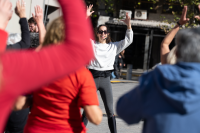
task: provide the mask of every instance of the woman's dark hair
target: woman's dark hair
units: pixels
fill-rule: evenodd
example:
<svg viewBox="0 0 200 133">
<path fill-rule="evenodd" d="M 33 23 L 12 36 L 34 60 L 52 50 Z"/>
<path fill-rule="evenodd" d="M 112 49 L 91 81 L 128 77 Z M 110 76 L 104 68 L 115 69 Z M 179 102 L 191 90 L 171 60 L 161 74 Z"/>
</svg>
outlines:
<svg viewBox="0 0 200 133">
<path fill-rule="evenodd" d="M 108 25 L 103 24 L 101 25 L 100 25 L 97 27 L 95 37 L 97 42 L 98 41 L 99 43 L 99 38 L 97 36 L 98 32 L 100 28 L 100 27 L 105 26 L 107 29 L 107 33 L 110 33 L 110 31 L 108 27 L 106 26 Z M 108 43 L 112 42 L 110 35 L 111 34 L 109 34 L 106 40 L 106 43 Z"/>
</svg>

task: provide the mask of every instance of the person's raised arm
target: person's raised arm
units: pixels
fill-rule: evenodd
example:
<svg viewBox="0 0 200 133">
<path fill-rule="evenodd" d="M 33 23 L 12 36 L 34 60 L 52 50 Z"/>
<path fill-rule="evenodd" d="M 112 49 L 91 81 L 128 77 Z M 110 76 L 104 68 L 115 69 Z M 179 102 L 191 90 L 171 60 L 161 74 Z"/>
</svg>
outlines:
<svg viewBox="0 0 200 133">
<path fill-rule="evenodd" d="M 1 6 L 0 11 L 0 33 L 1 37 L 0 41 L 1 39 L 0 49 L 0 53 L 4 52 L 6 48 L 6 44 L 8 35 L 5 31 L 4 33 L 5 28 L 6 28 L 9 21 L 12 16 L 12 4 L 8 1 L 3 1 L 1 0 L 0 3 L 0 8 Z"/>
<path fill-rule="evenodd" d="M 128 15 L 128 13 L 126 13 L 126 19 L 122 20 L 127 26 L 127 29 L 132 29 L 131 25 L 130 18 Z"/>
<path fill-rule="evenodd" d="M 37 49 L 41 49 L 42 45 L 43 44 L 46 33 L 46 31 L 43 21 L 43 17 L 44 19 L 43 15 L 43 11 L 41 7 L 37 5 L 35 8 L 35 16 L 32 12 L 32 15 L 37 24 L 39 32 L 39 45 Z"/>
<path fill-rule="evenodd" d="M 115 42 L 116 47 L 117 45 L 117 49 L 116 53 L 118 54 L 130 45 L 133 41 L 133 30 L 132 32 L 130 17 L 129 18 L 128 13 L 126 13 L 126 19 L 122 20 L 127 26 L 127 31 L 126 32 L 125 39 L 117 42 Z"/>
<path fill-rule="evenodd" d="M 7 45 L 7 49 L 6 47 L 7 50 L 14 49 L 22 49 L 29 48 L 31 44 L 30 41 L 30 35 L 28 27 L 28 24 L 26 16 L 26 9 L 24 0 L 20 1 L 21 0 L 18 0 L 16 5 L 15 12 L 19 17 L 20 19 L 19 23 L 20 23 L 22 35 L 21 34 L 22 38 L 21 41 L 16 43 L 12 45 Z"/>
<path fill-rule="evenodd" d="M 91 16 L 94 12 L 93 10 L 92 12 L 92 9 L 93 5 L 89 4 L 91 5 L 87 6 L 86 15 L 86 19 Z"/>
<path fill-rule="evenodd" d="M 194 17 L 199 21 L 200 21 L 200 16 L 198 15 Z M 198 6 L 199 12 L 200 14 L 200 3 Z"/>
<path fill-rule="evenodd" d="M 170 51 L 169 46 L 172 41 L 179 30 L 180 28 L 178 24 L 166 35 L 166 36 L 162 42 L 161 45 L 160 59 L 162 64 L 166 64 L 167 62 L 167 57 Z M 184 6 L 184 7 L 181 18 L 179 21 L 179 24 L 182 25 L 183 25 L 189 21 L 189 20 L 190 19 L 186 18 L 187 10 L 187 6 Z"/>
</svg>

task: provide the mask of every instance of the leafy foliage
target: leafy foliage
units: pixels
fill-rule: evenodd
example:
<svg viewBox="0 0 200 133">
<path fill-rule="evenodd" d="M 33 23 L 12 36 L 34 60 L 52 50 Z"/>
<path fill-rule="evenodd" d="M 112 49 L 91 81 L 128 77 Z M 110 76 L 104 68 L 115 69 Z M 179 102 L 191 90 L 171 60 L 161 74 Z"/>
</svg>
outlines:
<svg viewBox="0 0 200 133">
<path fill-rule="evenodd" d="M 132 10 L 136 9 L 140 9 L 140 7 L 145 7 L 150 9 L 145 9 L 149 11 L 147 12 L 155 11 L 155 13 L 158 9 L 162 9 L 162 16 L 160 16 L 163 22 L 170 24 L 173 26 L 178 21 L 179 21 L 182 11 L 182 10 L 184 6 L 188 6 L 187 18 L 191 19 L 190 20 L 185 26 L 184 28 L 189 28 L 197 26 L 199 23 L 194 17 L 194 16 L 199 14 L 198 7 L 196 7 L 200 4 L 200 0 L 136 0 L 132 1 L 134 4 L 135 5 L 130 4 L 126 4 L 123 9 L 127 6 L 127 10 L 130 10 L 132 7 Z M 95 12 L 92 17 L 94 18 L 96 17 L 97 19 L 99 15 L 98 13 L 98 9 L 99 5 L 103 3 L 106 6 L 105 11 L 107 14 L 108 15 L 112 17 L 119 17 L 118 13 L 121 8 L 122 4 L 121 6 L 122 1 L 125 3 L 127 3 L 123 1 L 129 1 L 131 0 L 85 0 L 87 4 L 92 4 L 94 5 L 93 9 Z M 166 17 L 165 19 L 165 14 L 173 14 L 174 18 L 174 20 L 173 21 L 169 21 Z M 167 32 L 169 31 L 169 26 L 168 28 L 164 26 L 162 27 L 161 28 Z M 148 3 L 148 6 L 144 6 L 145 4 L 147 5 Z"/>
</svg>

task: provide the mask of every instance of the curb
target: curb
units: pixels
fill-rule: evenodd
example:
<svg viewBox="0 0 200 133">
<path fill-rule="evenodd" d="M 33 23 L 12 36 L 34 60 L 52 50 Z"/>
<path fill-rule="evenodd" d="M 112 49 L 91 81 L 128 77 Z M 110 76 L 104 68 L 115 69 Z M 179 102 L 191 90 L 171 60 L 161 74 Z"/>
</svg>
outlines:
<svg viewBox="0 0 200 133">
<path fill-rule="evenodd" d="M 109 82 L 114 83 L 140 83 L 138 81 L 134 81 L 126 80 L 128 81 L 124 80 L 112 80 Z"/>
</svg>

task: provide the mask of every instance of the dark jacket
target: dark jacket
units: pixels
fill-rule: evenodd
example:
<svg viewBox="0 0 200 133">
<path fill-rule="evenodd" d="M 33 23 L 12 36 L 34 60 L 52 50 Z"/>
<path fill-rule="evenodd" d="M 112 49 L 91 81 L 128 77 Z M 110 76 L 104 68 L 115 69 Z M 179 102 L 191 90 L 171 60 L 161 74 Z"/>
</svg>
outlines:
<svg viewBox="0 0 200 133">
<path fill-rule="evenodd" d="M 125 58 L 120 54 L 118 56 L 118 68 L 121 69 L 124 67 L 125 62 Z M 121 63 L 121 67 L 120 65 Z M 119 57 L 120 56 L 122 57 Z"/>
<path fill-rule="evenodd" d="M 27 19 L 25 18 L 21 18 L 19 22 L 19 23 L 21 27 L 22 36 L 21 34 L 22 38 L 21 41 L 16 43 L 16 44 L 11 45 L 7 45 L 6 50 L 17 49 L 31 48 L 30 47 L 31 43 L 30 45 L 30 35 L 28 25 Z"/>
<path fill-rule="evenodd" d="M 175 65 L 165 65 L 159 66 L 151 72 L 145 74 L 141 77 L 139 86 L 122 96 L 119 100 L 117 104 L 117 112 L 119 116 L 129 124 L 137 123 L 142 120 L 144 120 L 143 133 L 199 133 L 200 131 L 200 94 L 200 63 L 178 63 Z"/>
</svg>

